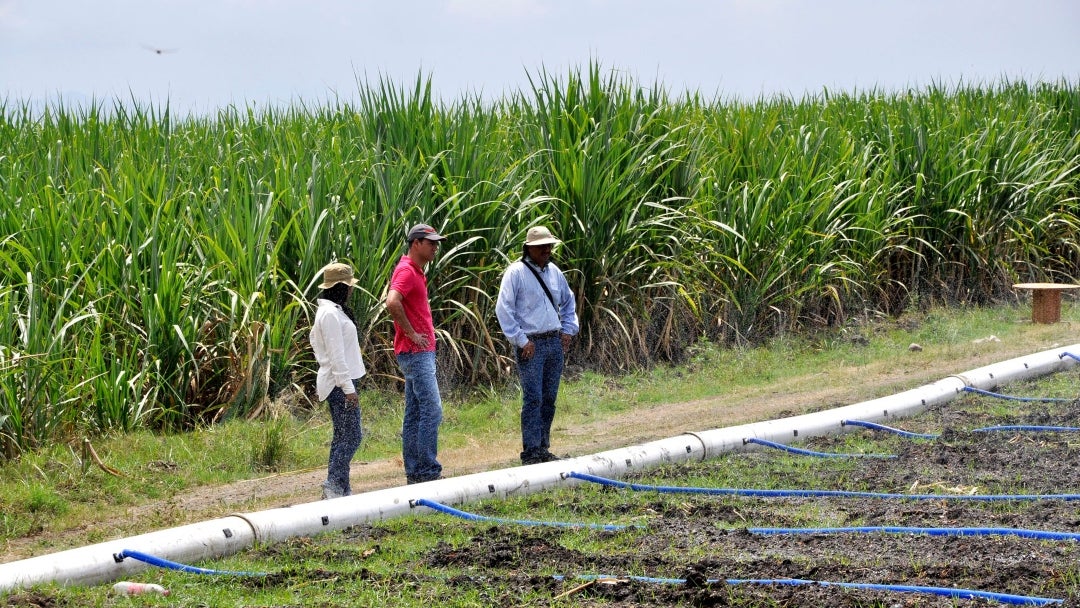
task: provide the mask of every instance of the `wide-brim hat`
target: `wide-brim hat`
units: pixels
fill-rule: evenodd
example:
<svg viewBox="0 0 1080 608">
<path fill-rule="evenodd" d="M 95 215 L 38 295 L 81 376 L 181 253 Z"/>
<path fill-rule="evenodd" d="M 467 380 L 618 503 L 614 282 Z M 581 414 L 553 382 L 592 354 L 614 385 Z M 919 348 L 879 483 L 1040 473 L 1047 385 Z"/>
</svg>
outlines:
<svg viewBox="0 0 1080 608">
<path fill-rule="evenodd" d="M 424 239 L 436 241 L 444 240 L 446 237 L 439 234 L 437 232 L 432 226 L 425 224 L 416 224 L 408 231 L 406 240 L 410 242 L 417 239 Z"/>
<path fill-rule="evenodd" d="M 323 281 L 320 285 L 320 288 L 327 289 L 337 284 L 342 283 L 352 286 L 357 285 L 359 281 L 353 275 L 353 270 L 348 264 L 340 263 L 330 263 L 322 269 Z"/>
<path fill-rule="evenodd" d="M 553 245 L 562 242 L 553 236 L 548 228 L 541 226 L 536 226 L 528 230 L 525 242 L 525 246 L 537 246 L 550 244 Z"/>
</svg>

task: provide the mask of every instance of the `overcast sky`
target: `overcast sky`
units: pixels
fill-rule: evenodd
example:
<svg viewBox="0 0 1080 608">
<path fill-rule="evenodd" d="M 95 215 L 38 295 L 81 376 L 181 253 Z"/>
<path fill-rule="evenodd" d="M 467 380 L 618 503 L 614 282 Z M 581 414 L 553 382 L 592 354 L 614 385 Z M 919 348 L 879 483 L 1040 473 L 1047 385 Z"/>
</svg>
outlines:
<svg viewBox="0 0 1080 608">
<path fill-rule="evenodd" d="M 644 87 L 659 82 L 673 93 L 694 89 L 710 97 L 754 99 L 779 92 L 799 97 L 828 90 L 896 90 L 911 86 L 997 83 L 1006 79 L 1077 81 L 1080 76 L 1080 0 L 153 0 L 0 0 L 0 98 L 8 102 L 62 98 L 68 101 L 129 99 L 169 101 L 175 109 L 203 110 L 228 105 L 285 105 L 299 99 L 310 104 L 355 94 L 358 80 L 376 81 L 381 75 L 407 87 L 422 73 L 443 99 L 458 99 L 465 91 L 496 98 L 508 90 L 528 89 L 528 75 L 545 70 L 562 75 L 595 59 L 604 70 L 619 69 Z"/>
</svg>

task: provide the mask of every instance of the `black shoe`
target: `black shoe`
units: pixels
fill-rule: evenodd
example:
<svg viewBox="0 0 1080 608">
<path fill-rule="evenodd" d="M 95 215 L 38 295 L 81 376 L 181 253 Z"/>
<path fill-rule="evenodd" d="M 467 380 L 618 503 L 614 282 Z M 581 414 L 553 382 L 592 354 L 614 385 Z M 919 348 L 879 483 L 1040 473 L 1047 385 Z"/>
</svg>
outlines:
<svg viewBox="0 0 1080 608">
<path fill-rule="evenodd" d="M 526 452 L 522 452 L 520 456 L 522 465 L 528 465 L 539 464 L 547 461 L 544 457 L 544 452 L 541 450 L 533 450 Z"/>
<path fill-rule="evenodd" d="M 562 460 L 563 459 L 558 456 L 545 449 L 540 453 L 540 457 L 542 462 L 550 462 Z"/>
<path fill-rule="evenodd" d="M 562 460 L 561 458 L 552 453 L 548 449 L 542 448 L 526 453 L 522 453 L 521 460 L 523 465 L 538 464 Z"/>
<path fill-rule="evenodd" d="M 443 479 L 443 476 L 440 474 L 432 476 L 413 476 L 411 477 L 407 476 L 407 484 L 411 485 L 413 484 L 439 480 Z"/>
</svg>

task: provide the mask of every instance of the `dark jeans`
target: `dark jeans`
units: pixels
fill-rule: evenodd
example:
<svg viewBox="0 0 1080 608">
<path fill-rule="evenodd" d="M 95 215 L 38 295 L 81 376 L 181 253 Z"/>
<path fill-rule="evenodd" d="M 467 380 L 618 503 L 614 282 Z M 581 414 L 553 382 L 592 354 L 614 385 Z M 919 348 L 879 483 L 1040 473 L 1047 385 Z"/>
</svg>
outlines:
<svg viewBox="0 0 1080 608">
<path fill-rule="evenodd" d="M 330 448 L 327 479 L 323 485 L 328 496 L 347 496 L 351 494 L 350 477 L 351 460 L 361 444 L 362 436 L 361 412 L 359 404 L 354 405 L 347 402 L 344 393 L 340 387 L 335 387 L 328 396 L 327 400 L 332 418 L 333 434 Z M 353 380 L 354 387 L 358 386 L 358 380 Z"/>
<path fill-rule="evenodd" d="M 442 467 L 437 459 L 438 445 L 438 431 L 442 416 L 442 407 L 436 375 L 434 350 L 416 353 L 403 353 L 397 356 L 397 361 L 405 379 L 405 409 L 402 428 L 402 449 L 405 470 L 408 482 L 422 482 L 436 479 L 441 475 Z"/>
<path fill-rule="evenodd" d="M 523 400 L 521 412 L 521 425 L 523 450 L 521 457 L 525 459 L 548 450 L 550 446 L 550 431 L 555 413 L 557 396 L 564 364 L 564 356 L 561 338 L 557 335 L 553 337 L 534 340 L 535 350 L 533 356 L 527 360 L 521 359 L 521 350 L 517 348 L 517 362 L 523 394 Z"/>
</svg>

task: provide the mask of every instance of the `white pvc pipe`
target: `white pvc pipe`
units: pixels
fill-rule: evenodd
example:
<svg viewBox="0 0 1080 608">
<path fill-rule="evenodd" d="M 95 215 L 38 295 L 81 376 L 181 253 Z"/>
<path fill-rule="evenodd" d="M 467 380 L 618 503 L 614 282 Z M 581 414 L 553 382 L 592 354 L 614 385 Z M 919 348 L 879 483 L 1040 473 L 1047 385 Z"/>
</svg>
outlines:
<svg viewBox="0 0 1080 608">
<path fill-rule="evenodd" d="M 755 438 L 781 443 L 814 436 L 844 432 L 843 420 L 877 421 L 914 415 L 933 405 L 949 402 L 969 386 L 983 390 L 1072 368 L 1077 362 L 1061 353 L 1080 352 L 1080 344 L 1045 351 L 980 368 L 895 395 L 815 413 L 700 432 L 694 432 L 652 442 L 554 462 L 497 470 L 344 497 L 226 517 L 8 563 L 0 565 L 0 592 L 49 582 L 64 585 L 89 585 L 113 581 L 150 566 L 143 562 L 115 557 L 125 550 L 133 550 L 176 562 L 189 563 L 235 554 L 258 543 L 271 543 L 298 536 L 307 536 L 407 514 L 412 509 L 411 501 L 422 498 L 452 505 L 485 499 L 522 495 L 582 482 L 562 475 L 571 471 L 612 478 L 665 463 L 704 459 L 727 451 L 756 448 L 745 440 Z"/>
</svg>

